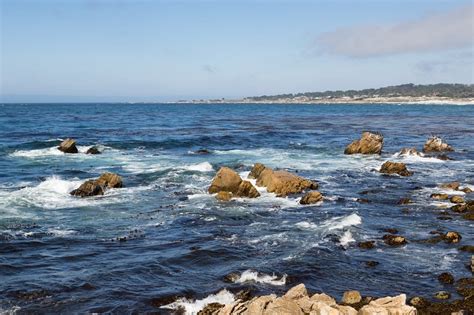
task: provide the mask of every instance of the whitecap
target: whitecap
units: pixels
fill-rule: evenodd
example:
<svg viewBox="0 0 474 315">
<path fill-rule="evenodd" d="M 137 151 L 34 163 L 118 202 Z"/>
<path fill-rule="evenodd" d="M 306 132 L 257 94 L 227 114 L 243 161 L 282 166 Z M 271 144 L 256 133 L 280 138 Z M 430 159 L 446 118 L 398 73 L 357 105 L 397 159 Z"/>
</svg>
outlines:
<svg viewBox="0 0 474 315">
<path fill-rule="evenodd" d="M 214 170 L 213 169 L 212 165 L 208 162 L 202 162 L 202 163 L 191 165 L 184 167 L 186 169 L 192 171 L 206 172 L 210 172 Z"/>
<path fill-rule="evenodd" d="M 233 294 L 225 289 L 224 289 L 215 294 L 212 294 L 201 300 L 196 300 L 181 298 L 172 303 L 160 307 L 162 308 L 175 310 L 184 309 L 186 315 L 195 315 L 207 305 L 213 303 L 225 304 L 230 304 L 234 302 L 235 298 Z"/>
<path fill-rule="evenodd" d="M 362 223 L 362 220 L 360 216 L 355 213 L 352 214 L 345 217 L 338 217 L 330 219 L 326 221 L 321 224 L 322 227 L 326 227 L 328 231 L 340 229 L 342 229 L 346 227 L 358 225 Z"/>
<path fill-rule="evenodd" d="M 58 150 L 57 146 L 53 147 L 41 149 L 25 150 L 18 150 L 10 154 L 10 156 L 14 157 L 33 158 L 39 158 L 55 156 L 74 156 L 78 157 L 74 154 L 67 154 L 59 150 Z M 90 146 L 77 146 L 79 153 L 86 153 Z"/>
<path fill-rule="evenodd" d="M 239 277 L 238 279 L 233 282 L 238 283 L 242 283 L 252 281 L 252 282 L 270 284 L 270 285 L 281 286 L 286 284 L 287 275 L 285 273 L 282 277 L 278 278 L 279 277 L 274 274 L 270 275 L 250 270 L 245 270 Z"/>
<path fill-rule="evenodd" d="M 351 231 L 347 230 L 347 232 L 346 230 L 342 236 L 341 236 L 339 241 L 340 243 L 343 247 L 347 247 L 350 243 L 354 242 L 355 240 L 352 235 Z"/>
</svg>

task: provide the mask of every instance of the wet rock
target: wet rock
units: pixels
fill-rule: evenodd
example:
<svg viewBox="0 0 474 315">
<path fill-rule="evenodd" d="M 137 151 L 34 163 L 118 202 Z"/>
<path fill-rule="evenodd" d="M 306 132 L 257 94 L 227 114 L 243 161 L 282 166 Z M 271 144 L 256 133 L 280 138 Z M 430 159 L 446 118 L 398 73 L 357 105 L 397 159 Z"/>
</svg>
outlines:
<svg viewBox="0 0 474 315">
<path fill-rule="evenodd" d="M 78 150 L 76 146 L 76 141 L 73 139 L 69 138 L 60 143 L 58 150 L 63 151 L 61 152 L 73 154 L 78 153 Z"/>
<path fill-rule="evenodd" d="M 454 279 L 453 275 L 447 272 L 444 272 L 438 276 L 438 279 L 441 283 L 446 284 L 452 284 L 454 283 Z"/>
<path fill-rule="evenodd" d="M 123 186 L 123 182 L 121 176 L 118 175 L 113 173 L 105 172 L 107 173 L 103 173 L 97 180 L 97 183 L 107 188 L 122 188 Z"/>
<path fill-rule="evenodd" d="M 454 197 L 453 195 L 450 199 L 450 202 L 458 204 L 460 204 L 464 203 L 464 199 L 460 196 L 456 195 Z"/>
<path fill-rule="evenodd" d="M 323 200 L 323 197 L 321 193 L 317 191 L 310 191 L 303 196 L 300 201 L 300 204 L 306 205 L 309 204 L 314 204 L 318 202 Z"/>
<path fill-rule="evenodd" d="M 209 150 L 205 149 L 200 149 L 194 152 L 195 154 L 206 155 L 211 153 Z"/>
<path fill-rule="evenodd" d="M 438 154 L 440 155 L 436 155 L 435 158 L 436 158 L 443 161 L 453 160 L 454 159 L 450 157 L 446 154 Z"/>
<path fill-rule="evenodd" d="M 240 275 L 237 273 L 234 272 L 230 273 L 225 276 L 224 276 L 223 280 L 226 282 L 230 283 L 234 283 L 236 281 L 240 278 Z"/>
<path fill-rule="evenodd" d="M 196 314 L 199 315 L 210 315 L 217 314 L 219 310 L 223 308 L 225 305 L 218 303 L 209 303 L 201 310 Z"/>
<path fill-rule="evenodd" d="M 424 145 L 423 150 L 423 152 L 437 152 L 450 151 L 454 151 L 452 147 L 450 146 L 440 138 L 435 136 L 429 138 Z"/>
<path fill-rule="evenodd" d="M 442 193 L 434 193 L 430 195 L 430 198 L 438 200 L 446 200 L 450 197 L 446 194 Z"/>
<path fill-rule="evenodd" d="M 460 234 L 460 233 L 453 231 L 449 231 L 451 232 L 447 232 L 443 237 L 444 240 L 448 243 L 456 243 L 460 242 L 462 238 Z"/>
<path fill-rule="evenodd" d="M 368 267 L 373 268 L 371 267 L 375 267 L 380 264 L 378 263 L 380 262 L 374 261 L 366 261 L 365 264 Z"/>
<path fill-rule="evenodd" d="M 474 246 L 472 245 L 463 245 L 458 248 L 458 250 L 467 252 L 472 253 L 474 253 Z"/>
<path fill-rule="evenodd" d="M 356 245 L 360 248 L 365 249 L 373 249 L 375 246 L 375 241 L 362 241 L 364 242 L 360 242 Z"/>
<path fill-rule="evenodd" d="M 101 154 L 101 153 L 97 147 L 94 146 L 90 148 L 86 151 L 86 154 L 97 155 L 97 154 Z"/>
<path fill-rule="evenodd" d="M 96 180 L 89 180 L 85 182 L 80 186 L 80 187 L 70 192 L 71 195 L 81 197 L 88 197 L 92 196 L 103 195 L 104 193 L 104 187 L 99 184 L 98 184 Z"/>
<path fill-rule="evenodd" d="M 380 172 L 386 174 L 397 174 L 401 176 L 410 176 L 414 173 L 408 171 L 407 167 L 404 163 L 387 161 L 381 167 Z"/>
<path fill-rule="evenodd" d="M 255 198 L 261 196 L 256 189 L 251 183 L 247 181 L 243 181 L 237 173 L 231 169 L 227 167 L 221 167 L 214 178 L 208 190 L 210 194 L 217 193 L 222 191 L 231 193 L 237 197 L 242 197 Z"/>
<path fill-rule="evenodd" d="M 412 297 L 414 298 L 410 299 L 409 304 L 417 308 L 424 307 L 428 305 L 429 305 L 429 301 L 422 297 Z"/>
<path fill-rule="evenodd" d="M 473 191 L 472 189 L 468 187 L 465 187 L 459 190 L 462 191 L 467 194 L 470 193 L 474 192 Z"/>
<path fill-rule="evenodd" d="M 301 193 L 307 190 L 316 189 L 318 188 L 318 184 L 312 181 L 293 174 L 286 171 L 275 171 L 270 168 L 265 167 L 263 164 L 257 163 L 250 173 L 249 178 L 257 178 L 257 185 L 261 187 L 266 187 L 268 192 L 272 192 L 281 197 L 291 194 Z"/>
<path fill-rule="evenodd" d="M 232 198 L 232 193 L 230 192 L 225 191 L 221 191 L 216 194 L 215 198 L 220 201 L 230 201 Z"/>
<path fill-rule="evenodd" d="M 474 219 L 474 214 L 472 211 L 471 213 L 467 213 L 462 215 L 462 217 L 463 219 L 473 221 Z"/>
<path fill-rule="evenodd" d="M 398 229 L 394 228 L 388 228 L 384 229 L 384 231 L 390 234 L 397 234 L 399 233 Z"/>
<path fill-rule="evenodd" d="M 370 200 L 365 198 L 357 198 L 356 201 L 360 203 L 370 203 Z"/>
<path fill-rule="evenodd" d="M 350 290 L 352 291 L 348 291 L 344 292 L 341 302 L 345 304 L 349 304 L 350 305 L 358 303 L 362 300 L 362 296 L 361 296 L 360 292 L 359 292 L 355 290 Z"/>
<path fill-rule="evenodd" d="M 398 202 L 397 204 L 399 205 L 403 205 L 412 203 L 411 199 L 407 198 L 401 198 Z"/>
<path fill-rule="evenodd" d="M 445 300 L 450 298 L 450 293 L 446 291 L 438 291 L 440 292 L 436 292 L 434 296 L 436 299 Z"/>
<path fill-rule="evenodd" d="M 461 296 L 466 297 L 474 298 L 474 277 L 471 277 L 467 278 L 463 278 L 459 279 L 456 283 L 456 290 Z"/>
<path fill-rule="evenodd" d="M 365 154 L 380 154 L 382 150 L 383 144 L 383 136 L 378 133 L 364 132 L 359 140 L 354 141 L 345 148 L 344 154 L 358 154 L 356 153 Z"/>
<path fill-rule="evenodd" d="M 365 315 L 384 314 L 391 315 L 389 314 L 406 315 L 416 315 L 417 311 L 415 307 L 410 306 L 406 305 L 406 297 L 405 293 L 395 297 L 390 297 L 380 298 L 371 302 L 363 307 L 359 310 L 358 315 Z"/>
<path fill-rule="evenodd" d="M 458 213 L 470 212 L 474 212 L 474 201 L 470 200 L 472 201 L 467 201 L 466 203 L 462 204 L 456 204 L 455 206 L 451 207 L 451 210 Z"/>
<path fill-rule="evenodd" d="M 460 183 L 458 182 L 448 182 L 450 183 L 445 183 L 440 185 L 441 188 L 449 189 L 454 190 L 458 190 L 460 186 Z"/>
<path fill-rule="evenodd" d="M 389 234 L 387 234 L 383 236 L 383 239 L 386 244 L 392 246 L 398 246 L 405 245 L 407 242 L 406 238 L 402 236 Z"/>
</svg>

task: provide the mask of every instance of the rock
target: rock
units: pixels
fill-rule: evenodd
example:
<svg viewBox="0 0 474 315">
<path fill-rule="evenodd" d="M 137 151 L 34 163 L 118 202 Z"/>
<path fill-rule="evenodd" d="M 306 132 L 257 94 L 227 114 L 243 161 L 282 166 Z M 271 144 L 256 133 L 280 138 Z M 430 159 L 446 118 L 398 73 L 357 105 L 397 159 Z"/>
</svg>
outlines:
<svg viewBox="0 0 474 315">
<path fill-rule="evenodd" d="M 263 314 L 266 309 L 266 308 L 272 301 L 276 299 L 276 295 L 272 294 L 273 295 L 261 296 L 251 300 L 247 305 L 247 309 L 245 314 Z"/>
<path fill-rule="evenodd" d="M 462 216 L 463 219 L 473 221 L 474 219 L 474 213 L 472 212 L 464 214 Z"/>
<path fill-rule="evenodd" d="M 356 245 L 360 248 L 365 249 L 373 249 L 375 246 L 375 241 L 362 241 L 364 242 L 360 242 Z"/>
<path fill-rule="evenodd" d="M 450 151 L 454 151 L 453 148 L 443 141 L 441 138 L 435 136 L 429 138 L 424 145 L 423 150 L 423 152 L 437 152 Z"/>
<path fill-rule="evenodd" d="M 300 308 L 296 302 L 291 299 L 286 298 L 282 297 L 283 298 L 278 298 L 273 301 L 273 302 L 268 304 L 265 309 L 265 312 L 262 314 L 268 315 L 279 314 L 304 315 L 303 311 Z M 248 312 L 252 315 L 253 313 Z"/>
<path fill-rule="evenodd" d="M 422 153 L 418 152 L 416 148 L 403 148 L 398 154 L 398 155 L 403 156 L 425 156 Z"/>
<path fill-rule="evenodd" d="M 210 303 L 206 305 L 203 309 L 198 312 L 197 315 L 210 315 L 217 314 L 219 310 L 223 308 L 225 305 L 219 303 L 213 302 L 215 303 Z"/>
<path fill-rule="evenodd" d="M 360 203 L 370 203 L 370 200 L 365 198 L 357 198 L 356 201 Z"/>
<path fill-rule="evenodd" d="M 452 211 L 460 213 L 469 212 L 474 212 L 474 201 L 470 200 L 472 201 L 468 201 L 464 204 L 457 204 L 451 208 Z"/>
<path fill-rule="evenodd" d="M 122 188 L 123 186 L 122 178 L 118 175 L 113 173 L 106 172 L 101 175 L 97 181 L 98 183 L 99 184 L 105 187 L 110 188 Z"/>
<path fill-rule="evenodd" d="M 257 163 L 250 173 L 249 178 L 257 178 L 257 185 L 261 187 L 266 187 L 268 192 L 274 193 L 278 196 L 283 197 L 292 194 L 301 193 L 308 189 L 317 189 L 318 185 L 312 181 L 290 173 L 286 171 L 275 171 L 270 168 L 265 167 L 263 164 Z"/>
<path fill-rule="evenodd" d="M 221 167 L 214 178 L 208 190 L 210 194 L 217 193 L 222 191 L 231 193 L 237 197 L 242 197 L 255 198 L 260 196 L 260 195 L 254 186 L 248 181 L 243 181 L 237 173 L 231 169 L 227 167 Z"/>
<path fill-rule="evenodd" d="M 392 246 L 398 246 L 405 245 L 407 242 L 405 237 L 397 235 L 387 234 L 383 236 L 383 239 L 386 244 Z"/>
<path fill-rule="evenodd" d="M 443 300 L 451 298 L 450 297 L 450 293 L 446 291 L 438 291 L 440 292 L 436 292 L 434 296 L 437 299 L 439 299 Z"/>
<path fill-rule="evenodd" d="M 355 290 L 350 290 L 352 291 L 348 291 L 344 292 L 341 302 L 345 304 L 354 304 L 359 303 L 362 299 L 361 293 Z"/>
<path fill-rule="evenodd" d="M 98 149 L 98 148 L 94 146 L 90 148 L 86 151 L 86 154 L 96 155 L 97 154 L 101 154 L 101 153 Z"/>
<path fill-rule="evenodd" d="M 398 202 L 399 205 L 403 205 L 412 203 L 411 199 L 407 198 L 401 198 Z"/>
<path fill-rule="evenodd" d="M 194 152 L 195 154 L 206 155 L 211 153 L 209 150 L 205 149 L 200 149 Z"/>
<path fill-rule="evenodd" d="M 380 133 L 363 132 L 360 139 L 354 141 L 345 148 L 344 154 L 358 154 L 356 153 L 365 154 L 380 154 L 382 150 L 383 144 L 383 137 Z"/>
<path fill-rule="evenodd" d="M 452 231 L 448 232 L 443 236 L 443 238 L 447 243 L 459 243 L 462 238 L 461 236 L 458 232 Z"/>
<path fill-rule="evenodd" d="M 459 247 L 458 250 L 467 252 L 472 253 L 474 254 L 474 246 L 472 245 L 466 245 Z"/>
<path fill-rule="evenodd" d="M 460 204 L 464 203 L 464 199 L 461 196 L 455 195 L 451 197 L 450 200 L 453 203 Z"/>
<path fill-rule="evenodd" d="M 438 279 L 441 283 L 446 284 L 452 284 L 454 283 L 454 279 L 453 275 L 447 272 L 444 272 L 438 276 Z"/>
<path fill-rule="evenodd" d="M 372 301 L 367 305 L 364 306 L 359 310 L 358 315 L 396 315 L 416 315 L 417 311 L 415 307 L 410 306 L 406 305 L 406 297 L 405 293 L 395 297 L 390 297 L 380 298 L 376 300 Z"/>
<path fill-rule="evenodd" d="M 342 315 L 356 315 L 359 313 L 355 309 L 349 306 L 337 305 L 336 306 L 332 307 L 336 309 L 340 312 L 335 314 Z"/>
<path fill-rule="evenodd" d="M 440 200 L 446 200 L 450 197 L 446 194 L 442 193 L 434 193 L 430 195 L 430 198 Z"/>
<path fill-rule="evenodd" d="M 301 198 L 300 203 L 301 204 L 305 205 L 310 204 L 314 204 L 318 202 L 323 200 L 323 197 L 321 193 L 317 191 L 310 191 Z"/>
<path fill-rule="evenodd" d="M 468 187 L 465 187 L 459 190 L 467 194 L 470 193 L 474 192 L 473 191 L 472 189 Z"/>
<path fill-rule="evenodd" d="M 225 191 L 221 191 L 216 194 L 215 198 L 220 201 L 230 201 L 232 198 L 232 193 L 230 192 Z"/>
<path fill-rule="evenodd" d="M 438 155 L 437 155 L 434 157 L 440 160 L 446 161 L 450 160 L 454 160 L 451 158 L 446 154 L 440 154 Z"/>
<path fill-rule="evenodd" d="M 429 301 L 428 301 L 422 297 L 412 297 L 414 298 L 410 299 L 409 304 L 413 306 L 418 308 L 420 307 L 424 307 L 428 305 L 429 303 Z"/>
<path fill-rule="evenodd" d="M 366 267 L 375 267 L 380 264 L 378 263 L 380 262 L 374 261 L 366 261 L 365 263 Z"/>
<path fill-rule="evenodd" d="M 454 190 L 458 190 L 460 186 L 460 183 L 458 182 L 452 182 L 448 183 L 445 183 L 440 185 L 441 188 L 449 189 Z"/>
<path fill-rule="evenodd" d="M 320 293 L 322 294 L 315 294 L 311 296 L 310 300 L 313 302 L 318 302 L 326 304 L 330 306 L 336 305 L 336 300 L 330 296 L 324 293 Z"/>
<path fill-rule="evenodd" d="M 384 231 L 390 234 L 397 234 L 399 233 L 398 229 L 394 228 L 388 228 L 384 229 Z"/>
<path fill-rule="evenodd" d="M 404 163 L 387 161 L 381 167 L 380 172 L 386 174 L 397 174 L 401 176 L 410 176 L 414 173 L 408 171 L 407 167 Z"/>
<path fill-rule="evenodd" d="M 81 197 L 87 197 L 99 195 L 103 195 L 104 193 L 104 189 L 102 185 L 98 184 L 96 180 L 89 180 L 85 182 L 80 186 L 80 187 L 70 192 L 71 195 Z"/>
<path fill-rule="evenodd" d="M 307 290 L 304 284 L 300 284 L 296 286 L 287 291 L 287 293 L 282 297 L 290 299 L 297 300 L 303 297 L 308 296 Z"/>
<path fill-rule="evenodd" d="M 474 277 L 470 277 L 468 278 L 463 278 L 459 279 L 456 283 L 456 291 L 461 295 L 465 297 L 474 297 Z M 472 263 L 472 259 L 471 257 L 471 261 Z"/>
<path fill-rule="evenodd" d="M 73 139 L 69 138 L 60 143 L 58 150 L 63 151 L 61 152 L 73 154 L 78 153 L 78 150 L 76 146 L 76 141 Z"/>
</svg>

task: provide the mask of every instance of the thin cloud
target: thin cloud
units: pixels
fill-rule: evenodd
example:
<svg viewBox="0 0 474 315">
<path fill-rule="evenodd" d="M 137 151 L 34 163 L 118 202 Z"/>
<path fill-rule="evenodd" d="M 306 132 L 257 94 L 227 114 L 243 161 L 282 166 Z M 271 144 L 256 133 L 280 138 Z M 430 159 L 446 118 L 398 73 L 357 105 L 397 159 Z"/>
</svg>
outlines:
<svg viewBox="0 0 474 315">
<path fill-rule="evenodd" d="M 390 25 L 369 25 L 344 28 L 322 34 L 315 40 L 321 52 L 352 57 L 366 57 L 387 55 L 438 51 L 473 46 L 474 30 L 474 5 L 467 5 L 444 13 L 428 15 L 419 19 Z"/>
<path fill-rule="evenodd" d="M 206 64 L 208 65 L 203 65 L 202 68 L 202 70 L 208 73 L 213 74 L 216 72 L 215 66 L 214 68 L 213 66 Z"/>
</svg>

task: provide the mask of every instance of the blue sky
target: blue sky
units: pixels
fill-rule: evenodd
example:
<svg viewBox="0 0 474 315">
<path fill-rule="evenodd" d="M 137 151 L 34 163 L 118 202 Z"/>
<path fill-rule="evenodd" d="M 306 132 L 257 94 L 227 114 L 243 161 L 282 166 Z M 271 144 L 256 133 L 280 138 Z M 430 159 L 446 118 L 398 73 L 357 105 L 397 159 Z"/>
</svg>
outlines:
<svg viewBox="0 0 474 315">
<path fill-rule="evenodd" d="M 406 83 L 473 83 L 473 1 L 437 0 L 281 1 L 180 1 L 44 0 L 40 1 L 1 0 L 1 44 L 0 95 L 4 101 L 162 101 L 199 98 L 228 98 L 268 94 L 376 87 Z"/>
</svg>

